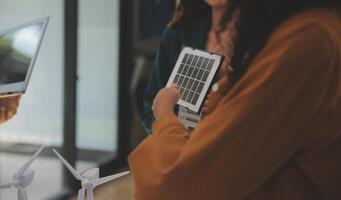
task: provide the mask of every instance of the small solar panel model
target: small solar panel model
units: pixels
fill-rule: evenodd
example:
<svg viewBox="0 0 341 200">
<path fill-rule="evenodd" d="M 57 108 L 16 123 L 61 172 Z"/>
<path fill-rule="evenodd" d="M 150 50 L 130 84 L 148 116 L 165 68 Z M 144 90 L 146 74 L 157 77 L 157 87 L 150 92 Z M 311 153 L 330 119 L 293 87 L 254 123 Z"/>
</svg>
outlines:
<svg viewBox="0 0 341 200">
<path fill-rule="evenodd" d="M 189 47 L 183 47 L 175 66 L 168 81 L 166 86 L 169 87 L 173 84 L 175 84 L 179 87 L 180 98 L 177 104 L 185 107 L 197 113 L 199 112 L 204 101 L 207 93 L 216 74 L 224 58 L 223 56 L 216 54 L 193 48 Z"/>
</svg>

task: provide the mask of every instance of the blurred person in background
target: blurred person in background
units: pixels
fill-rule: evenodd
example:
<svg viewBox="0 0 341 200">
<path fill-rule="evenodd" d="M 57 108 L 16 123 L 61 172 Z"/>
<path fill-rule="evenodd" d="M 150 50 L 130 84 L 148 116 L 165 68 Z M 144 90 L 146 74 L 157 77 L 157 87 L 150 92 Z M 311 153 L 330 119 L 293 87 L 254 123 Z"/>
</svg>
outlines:
<svg viewBox="0 0 341 200">
<path fill-rule="evenodd" d="M 197 1 L 183 0 L 169 28 L 162 38 L 156 64 L 150 84 L 158 84 L 154 89 L 156 93 L 151 110 L 156 120 L 153 124 L 151 133 L 131 154 L 128 160 L 134 179 L 136 200 L 160 199 L 165 200 L 205 200 L 209 199 L 222 200 L 260 199 L 265 200 L 292 200 L 341 199 L 341 55 L 341 18 L 333 9 L 340 6 L 340 0 L 263 0 L 259 1 L 247 0 L 213 0 Z M 190 135 L 187 130 L 174 114 L 173 109 L 179 97 L 177 86 L 160 89 L 174 65 L 164 66 L 164 64 L 174 64 L 178 54 L 177 48 L 185 38 L 191 37 L 194 41 L 198 34 L 188 35 L 186 31 L 194 26 L 204 24 L 205 8 L 214 13 L 214 8 L 209 5 L 225 3 L 218 33 L 222 32 L 230 25 L 235 33 L 232 37 L 232 50 L 227 70 L 218 80 L 219 85 L 216 97 L 211 110 Z M 206 37 L 197 39 L 205 46 Z M 217 45 L 226 46 L 226 41 L 220 40 Z M 159 72 L 161 79 L 153 79 Z M 188 47 L 198 43 L 187 43 Z M 196 10 L 198 4 L 204 6 Z M 193 33 L 205 30 L 196 29 Z M 167 73 L 162 74 L 163 66 Z"/>
<path fill-rule="evenodd" d="M 187 46 L 202 49 L 222 55 L 225 57 L 223 64 L 222 64 L 218 73 L 218 79 L 222 78 L 225 74 L 230 72 L 231 68 L 229 66 L 231 50 L 232 50 L 232 38 L 234 34 L 234 29 L 233 24 L 235 17 L 238 13 L 234 13 L 229 22 L 222 25 L 221 22 L 228 0 L 206 0 L 204 1 L 182 0 L 173 18 L 168 25 L 168 29 L 162 35 L 159 48 L 156 56 L 145 94 L 143 124 L 147 132 L 150 133 L 152 124 L 155 120 L 152 110 L 152 103 L 158 91 L 166 85 L 166 84 L 183 46 Z M 209 100 L 215 101 L 210 95 L 203 108 L 203 112 L 206 113 L 210 111 L 213 104 L 208 104 Z"/>
</svg>

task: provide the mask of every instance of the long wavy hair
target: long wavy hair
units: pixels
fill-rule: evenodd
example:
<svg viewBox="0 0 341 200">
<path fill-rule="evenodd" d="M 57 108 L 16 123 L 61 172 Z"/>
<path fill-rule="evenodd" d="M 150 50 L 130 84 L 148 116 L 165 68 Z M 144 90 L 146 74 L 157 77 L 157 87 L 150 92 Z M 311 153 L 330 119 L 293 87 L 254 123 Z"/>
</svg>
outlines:
<svg viewBox="0 0 341 200">
<path fill-rule="evenodd" d="M 227 8 L 221 20 L 221 27 L 224 27 L 233 17 L 234 13 L 239 12 L 238 16 L 239 16 L 235 23 L 235 28 L 236 34 L 232 42 L 234 47 L 232 52 L 231 65 L 235 71 L 231 74 L 230 81 L 234 84 L 241 78 L 254 58 L 265 45 L 272 32 L 275 28 L 289 17 L 293 15 L 308 9 L 319 8 L 335 8 L 340 6 L 341 0 L 229 0 Z M 179 5 L 175 11 L 174 18 L 169 22 L 169 27 L 180 27 L 188 24 L 197 19 L 204 13 L 209 11 L 210 7 L 202 0 L 181 0 Z"/>
</svg>

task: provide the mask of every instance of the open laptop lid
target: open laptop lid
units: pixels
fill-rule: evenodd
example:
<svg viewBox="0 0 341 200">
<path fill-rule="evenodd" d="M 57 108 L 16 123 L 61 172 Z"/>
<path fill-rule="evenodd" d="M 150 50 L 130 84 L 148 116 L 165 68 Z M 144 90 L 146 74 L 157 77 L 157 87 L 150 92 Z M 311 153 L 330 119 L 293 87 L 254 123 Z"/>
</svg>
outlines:
<svg viewBox="0 0 341 200">
<path fill-rule="evenodd" d="M 47 17 L 41 19 L 35 20 L 0 32 L 0 95 L 7 95 L 25 92 L 30 78 L 35 61 L 46 29 L 49 18 Z"/>
</svg>

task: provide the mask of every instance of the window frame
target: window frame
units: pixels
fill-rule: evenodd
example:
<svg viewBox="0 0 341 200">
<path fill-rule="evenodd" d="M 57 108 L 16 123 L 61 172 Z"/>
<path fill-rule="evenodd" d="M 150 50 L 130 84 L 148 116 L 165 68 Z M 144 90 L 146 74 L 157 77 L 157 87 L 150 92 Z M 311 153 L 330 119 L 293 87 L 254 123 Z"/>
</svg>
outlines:
<svg viewBox="0 0 341 200">
<path fill-rule="evenodd" d="M 118 97 L 119 97 L 117 106 L 118 110 L 118 148 L 116 153 L 113 153 L 113 156 L 97 163 L 101 171 L 101 175 L 104 176 L 117 172 L 127 167 L 127 163 L 126 159 L 131 149 L 130 140 L 131 131 L 130 127 L 131 123 L 131 108 L 129 92 L 129 84 L 133 65 L 131 57 L 132 55 L 132 4 L 131 0 L 120 0 L 119 9 L 119 56 Z M 77 46 L 78 36 L 78 0 L 64 0 L 65 10 L 65 58 L 64 103 L 64 141 L 62 149 L 70 163 L 74 166 L 77 159 L 76 134 L 76 111 L 77 89 L 77 58 L 78 50 Z M 78 189 L 79 183 L 71 176 L 69 171 L 64 168 L 64 185 L 74 193 Z M 86 155 L 89 150 L 79 150 L 79 155 Z M 92 151 L 94 156 L 105 153 L 100 151 Z"/>
</svg>

